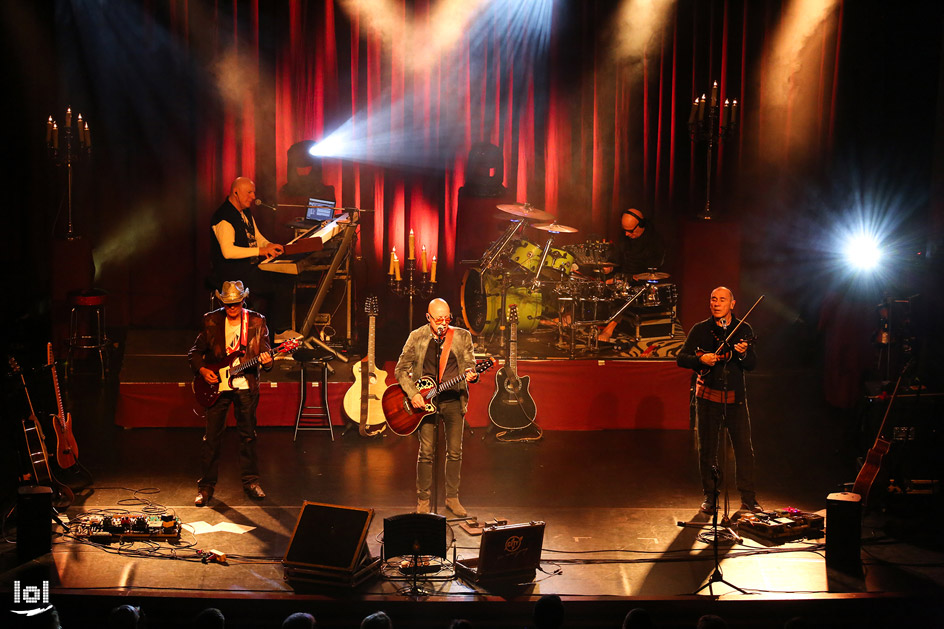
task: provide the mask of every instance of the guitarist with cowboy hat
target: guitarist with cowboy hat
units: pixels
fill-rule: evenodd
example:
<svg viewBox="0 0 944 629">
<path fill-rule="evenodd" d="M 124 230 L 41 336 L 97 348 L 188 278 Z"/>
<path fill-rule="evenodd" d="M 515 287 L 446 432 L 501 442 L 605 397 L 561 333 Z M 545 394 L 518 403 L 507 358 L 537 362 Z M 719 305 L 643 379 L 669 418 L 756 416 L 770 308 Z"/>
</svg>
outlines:
<svg viewBox="0 0 944 629">
<path fill-rule="evenodd" d="M 219 374 L 206 366 L 227 361 L 228 356 L 239 351 L 244 352 L 239 360 L 244 362 L 257 358 L 267 372 L 273 366 L 266 317 L 243 306 L 249 291 L 241 281 L 226 281 L 215 294 L 224 306 L 203 316 L 203 329 L 197 337 L 188 355 L 192 371 L 211 385 L 219 383 Z M 256 410 L 259 398 L 259 371 L 257 366 L 232 380 L 232 390 L 223 391 L 206 412 L 206 429 L 201 450 L 201 476 L 198 482 L 198 493 L 194 502 L 196 506 L 205 506 L 213 495 L 218 476 L 219 457 L 229 406 L 233 406 L 240 441 L 239 454 L 240 472 L 244 490 L 251 499 L 262 500 L 265 494 L 259 483 L 259 477 L 256 446 Z"/>
</svg>

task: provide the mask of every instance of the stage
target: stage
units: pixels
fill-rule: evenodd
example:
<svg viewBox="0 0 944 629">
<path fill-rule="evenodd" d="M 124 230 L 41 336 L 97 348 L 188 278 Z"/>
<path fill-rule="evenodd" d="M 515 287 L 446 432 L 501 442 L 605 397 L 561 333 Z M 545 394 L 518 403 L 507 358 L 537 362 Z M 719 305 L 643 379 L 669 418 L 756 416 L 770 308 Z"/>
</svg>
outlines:
<svg viewBox="0 0 944 629">
<path fill-rule="evenodd" d="M 482 626 L 525 626 L 535 598 L 553 592 L 564 599 L 570 625 L 617 627 L 629 608 L 646 607 L 660 627 L 692 627 L 701 613 L 721 613 L 735 626 L 777 626 L 797 614 L 836 626 L 873 626 L 894 620 L 920 625 L 938 611 L 944 553 L 932 531 L 936 497 L 910 498 L 885 512 L 868 514 L 863 522 L 863 574 L 826 568 L 822 537 L 776 542 L 742 533 L 742 543 L 719 543 L 724 580 L 748 592 L 742 595 L 721 582 L 693 596 L 714 571 L 712 546 L 696 539 L 702 529 L 677 525 L 688 520 L 706 527 L 710 519 L 697 511 L 701 498 L 692 433 L 683 429 L 546 430 L 539 442 L 503 443 L 481 422 L 466 431 L 461 497 L 472 518 L 547 522 L 539 570 L 533 581 L 509 586 L 479 586 L 451 577 L 451 567 L 420 582 L 434 594 L 418 598 L 403 595 L 407 578 L 378 576 L 353 589 L 322 586 L 295 587 L 284 580 L 281 563 L 304 501 L 375 511 L 366 539 L 371 555 L 380 556 L 383 518 L 413 510 L 416 438 L 389 435 L 364 439 L 353 429 L 331 441 L 327 433 L 303 433 L 294 442 L 288 426 L 263 426 L 259 432 L 261 482 L 269 496 L 257 504 L 242 493 L 235 467 L 237 439 L 231 431 L 225 440 L 220 483 L 208 508 L 193 507 L 201 430 L 196 427 L 127 428 L 116 425 L 112 414 L 122 385 L 113 380 L 100 387 L 91 369 L 70 379 L 70 398 L 83 461 L 95 482 L 83 490 L 81 474 L 61 473 L 61 479 L 77 486 L 77 499 L 65 513 L 74 523 L 89 513 L 166 512 L 178 516 L 183 528 L 179 542 L 93 545 L 57 534 L 51 555 L 18 566 L 11 544 L 3 556 L 4 584 L 48 574 L 51 600 L 66 618 L 96 618 L 122 602 L 140 605 L 155 627 L 184 622 L 205 606 L 218 606 L 227 616 L 227 626 L 271 626 L 292 611 L 311 611 L 323 626 L 350 626 L 375 609 L 386 609 L 398 626 L 444 626 L 453 617 L 465 617 Z M 825 497 L 855 476 L 836 451 L 843 427 L 832 420 L 815 395 L 801 396 L 779 384 L 785 378 L 814 389 L 810 373 L 759 371 L 751 382 L 759 502 L 769 509 L 790 507 L 825 514 Z M 476 557 L 480 538 L 468 535 L 453 521 L 448 559 Z M 210 548 L 228 555 L 226 565 L 200 561 Z M 739 498 L 732 489 L 729 513 L 735 519 Z M 452 518 L 439 497 L 439 512 Z"/>
</svg>

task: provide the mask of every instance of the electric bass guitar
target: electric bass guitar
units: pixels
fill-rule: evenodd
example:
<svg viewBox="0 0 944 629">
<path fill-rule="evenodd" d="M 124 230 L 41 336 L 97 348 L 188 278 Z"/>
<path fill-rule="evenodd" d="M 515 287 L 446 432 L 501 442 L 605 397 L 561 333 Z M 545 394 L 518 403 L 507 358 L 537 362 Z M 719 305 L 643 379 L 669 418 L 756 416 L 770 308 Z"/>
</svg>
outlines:
<svg viewBox="0 0 944 629">
<path fill-rule="evenodd" d="M 72 431 L 72 420 L 71 413 L 65 412 L 59 385 L 56 364 L 54 356 L 52 343 L 47 343 L 47 358 L 52 374 L 52 379 L 57 406 L 57 414 L 52 417 L 52 422 L 56 438 L 56 459 L 59 466 L 65 470 L 77 464 L 79 453 L 76 441 Z"/>
<path fill-rule="evenodd" d="M 496 388 L 488 408 L 489 419 L 498 427 L 507 430 L 514 430 L 526 428 L 534 422 L 536 415 L 536 404 L 529 391 L 530 376 L 519 377 L 517 370 L 517 349 L 518 313 L 516 303 L 509 306 L 509 324 L 510 332 L 507 363 L 496 372 Z"/>
<path fill-rule="evenodd" d="M 465 373 L 461 373 L 456 377 L 437 385 L 433 377 L 425 376 L 417 380 L 414 384 L 426 401 L 423 408 L 415 409 L 400 384 L 393 384 L 387 387 L 382 397 L 382 406 L 386 419 L 387 425 L 393 433 L 402 436 L 412 434 L 426 417 L 437 412 L 437 408 L 433 400 L 438 393 L 449 389 L 465 379 Z M 474 369 L 475 373 L 482 373 L 490 368 L 494 363 L 493 358 L 486 358 L 476 363 Z"/>
<path fill-rule="evenodd" d="M 15 359 L 11 357 L 8 362 L 13 372 L 19 374 L 30 411 L 30 418 L 22 420 L 26 447 L 32 473 L 25 475 L 26 480 L 35 485 L 50 487 L 53 491 L 53 505 L 58 508 L 66 508 L 74 502 L 74 494 L 70 488 L 56 480 L 49 467 L 48 456 L 45 444 L 45 438 L 40 424 L 36 416 L 23 374 Z"/>
<path fill-rule="evenodd" d="M 208 408 L 213 405 L 223 392 L 233 390 L 232 381 L 248 370 L 253 368 L 260 363 L 261 355 L 242 363 L 234 365 L 235 361 L 244 355 L 241 350 L 229 355 L 225 360 L 218 363 L 205 365 L 209 369 L 217 375 L 219 381 L 212 384 L 208 383 L 200 373 L 195 376 L 192 383 L 192 389 L 196 399 L 203 407 Z M 274 357 L 278 355 L 292 353 L 301 345 L 297 339 L 291 339 L 284 342 L 269 352 Z"/>
<path fill-rule="evenodd" d="M 387 372 L 376 367 L 375 358 L 375 325 L 378 314 L 378 301 L 376 296 L 370 296 L 365 302 L 365 311 L 369 320 L 368 350 L 365 359 L 355 365 L 354 372 L 355 381 L 345 394 L 343 401 L 343 408 L 348 417 L 359 424 L 359 431 L 362 436 L 373 436 L 383 431 L 387 425 L 381 404 L 381 398 L 386 387 Z"/>
</svg>

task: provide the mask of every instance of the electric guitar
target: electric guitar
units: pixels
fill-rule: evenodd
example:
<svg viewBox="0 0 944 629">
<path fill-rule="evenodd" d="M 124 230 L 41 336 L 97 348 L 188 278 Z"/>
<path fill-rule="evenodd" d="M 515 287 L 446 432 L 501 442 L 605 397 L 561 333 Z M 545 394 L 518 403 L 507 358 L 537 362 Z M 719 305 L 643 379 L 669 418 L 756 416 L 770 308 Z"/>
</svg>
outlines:
<svg viewBox="0 0 944 629">
<path fill-rule="evenodd" d="M 58 508 L 67 508 L 74 500 L 74 494 L 70 488 L 56 480 L 50 471 L 44 435 L 40 424 L 36 416 L 23 374 L 15 359 L 11 357 L 8 362 L 13 372 L 19 374 L 30 411 L 30 417 L 22 421 L 27 452 L 31 467 L 32 473 L 25 475 L 25 479 L 35 485 L 48 486 L 53 490 L 53 505 Z"/>
<path fill-rule="evenodd" d="M 51 369 L 52 377 L 58 412 L 52 418 L 53 427 L 56 437 L 56 459 L 59 466 L 65 470 L 77 464 L 79 453 L 76 441 L 72 431 L 72 419 L 71 414 L 64 411 L 63 403 L 59 385 L 57 372 L 52 343 L 47 343 L 47 359 Z"/>
<path fill-rule="evenodd" d="M 365 302 L 365 311 L 369 320 L 368 350 L 366 358 L 354 366 L 354 382 L 343 397 L 343 408 L 348 417 L 359 424 L 359 431 L 362 436 L 373 436 L 383 431 L 387 425 L 381 404 L 381 398 L 384 392 L 387 372 L 376 367 L 375 358 L 375 325 L 378 314 L 378 302 L 376 296 L 370 296 Z"/>
<path fill-rule="evenodd" d="M 425 417 L 437 412 L 437 408 L 432 400 L 438 393 L 449 389 L 466 378 L 465 373 L 461 373 L 457 376 L 436 386 L 435 378 L 426 375 L 413 383 L 427 402 L 421 409 L 414 408 L 409 398 L 399 384 L 393 384 L 387 387 L 382 397 L 382 406 L 386 419 L 387 425 L 393 433 L 402 436 L 406 436 L 413 433 Z M 474 369 L 475 373 L 481 373 L 489 369 L 494 363 L 493 358 L 487 358 L 476 363 Z"/>
<path fill-rule="evenodd" d="M 530 376 L 519 377 L 517 373 L 517 349 L 518 313 L 516 303 L 509 306 L 509 323 L 510 333 L 507 363 L 496 372 L 496 388 L 488 408 L 489 419 L 498 427 L 507 430 L 514 430 L 526 428 L 534 422 L 536 415 L 536 403 L 528 391 Z"/>
<path fill-rule="evenodd" d="M 219 381 L 212 384 L 208 383 L 200 373 L 195 376 L 192 383 L 192 389 L 198 403 L 207 408 L 213 405 L 223 392 L 233 390 L 232 381 L 246 371 L 255 367 L 260 361 L 261 355 L 240 364 L 234 365 L 235 361 L 245 354 L 240 350 L 229 355 L 225 360 L 218 363 L 205 365 L 209 369 L 217 375 Z M 283 354 L 292 353 L 301 345 L 297 339 L 291 339 L 284 342 L 269 352 L 273 357 Z"/>
</svg>

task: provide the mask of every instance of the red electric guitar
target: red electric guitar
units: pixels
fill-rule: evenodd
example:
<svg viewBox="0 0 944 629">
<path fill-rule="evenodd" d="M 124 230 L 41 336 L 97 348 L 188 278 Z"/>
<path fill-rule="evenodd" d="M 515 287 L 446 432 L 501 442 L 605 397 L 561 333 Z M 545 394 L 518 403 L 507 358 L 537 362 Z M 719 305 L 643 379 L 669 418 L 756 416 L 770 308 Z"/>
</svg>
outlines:
<svg viewBox="0 0 944 629">
<path fill-rule="evenodd" d="M 232 381 L 243 373 L 259 364 L 261 355 L 240 364 L 234 365 L 235 361 L 244 355 L 242 351 L 232 353 L 223 361 L 219 363 L 204 365 L 218 376 L 219 382 L 213 384 L 207 383 L 201 374 L 196 375 L 192 383 L 192 390 L 199 404 L 207 408 L 214 404 L 222 392 L 233 390 Z M 284 342 L 269 352 L 274 358 L 276 355 L 292 353 L 300 347 L 300 342 L 294 338 Z"/>
<path fill-rule="evenodd" d="M 77 464 L 79 453 L 77 445 L 72 429 L 72 420 L 71 413 L 65 412 L 59 385 L 57 372 L 52 343 L 47 343 L 47 359 L 51 370 L 55 396 L 57 404 L 57 414 L 52 417 L 52 421 L 56 438 L 56 459 L 59 466 L 65 470 Z"/>
<path fill-rule="evenodd" d="M 466 378 L 465 373 L 461 373 L 456 377 L 437 385 L 433 377 L 425 376 L 416 381 L 415 385 L 426 401 L 425 407 L 418 409 L 413 407 L 410 400 L 399 384 L 393 384 L 387 387 L 382 397 L 381 403 L 388 426 L 393 433 L 402 436 L 406 436 L 413 433 L 425 417 L 437 412 L 437 407 L 432 401 L 437 394 L 452 387 Z M 494 363 L 493 358 L 487 358 L 476 363 L 474 369 L 475 373 L 482 373 L 490 368 Z"/>
</svg>

